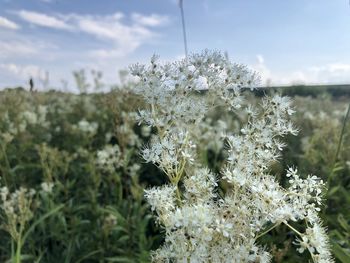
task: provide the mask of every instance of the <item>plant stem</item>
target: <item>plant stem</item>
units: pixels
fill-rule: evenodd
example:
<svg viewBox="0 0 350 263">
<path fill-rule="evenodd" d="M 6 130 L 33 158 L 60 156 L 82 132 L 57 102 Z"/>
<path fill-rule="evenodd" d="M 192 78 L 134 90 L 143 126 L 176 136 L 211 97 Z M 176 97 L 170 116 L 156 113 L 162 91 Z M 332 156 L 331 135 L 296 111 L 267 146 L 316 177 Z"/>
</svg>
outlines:
<svg viewBox="0 0 350 263">
<path fill-rule="evenodd" d="M 24 229 L 22 222 L 20 225 L 19 237 L 18 237 L 16 250 L 15 263 L 20 263 L 21 261 L 21 253 L 22 241 L 22 237 L 23 227 Z"/>
<path fill-rule="evenodd" d="M 344 134 L 345 134 L 345 129 L 347 120 L 349 116 L 350 110 L 350 103 L 349 103 L 347 111 L 345 117 L 343 121 L 343 123 L 339 139 L 337 146 L 337 148 L 333 163 L 332 167 L 331 172 L 327 180 L 328 191 L 329 191 L 331 180 L 333 179 L 335 172 L 334 172 L 339 153 L 340 153 L 341 146 Z"/>
<path fill-rule="evenodd" d="M 186 59 L 187 61 L 188 55 L 187 42 L 186 31 L 185 22 L 184 13 L 183 4 L 183 0 L 179 0 L 179 5 L 181 14 L 182 24 L 183 36 L 185 52 Z"/>
<path fill-rule="evenodd" d="M 281 223 L 279 223 L 272 225 L 272 226 L 258 235 L 256 236 L 256 240 L 257 239 L 266 234 L 279 225 Z"/>
<path fill-rule="evenodd" d="M 11 169 L 11 168 L 7 155 L 5 148 L 5 146 L 0 142 L 1 149 L 2 151 L 2 155 L 3 155 L 7 171 L 6 170 L 6 174 L 11 178 L 12 178 Z M 4 177 L 3 175 L 4 181 L 6 186 L 9 187 L 9 185 L 5 174 L 4 172 Z M 5 169 L 4 170 L 5 172 Z"/>
<path fill-rule="evenodd" d="M 180 203 L 181 205 L 181 196 L 178 185 L 176 185 L 176 193 L 179 205 Z"/>
<path fill-rule="evenodd" d="M 16 253 L 15 262 L 15 263 L 19 263 L 22 261 L 20 260 L 21 254 L 21 239 L 20 237 L 17 243 Z"/>
<path fill-rule="evenodd" d="M 287 226 L 301 237 L 304 235 L 301 233 L 289 224 L 286 222 L 283 223 Z"/>
</svg>

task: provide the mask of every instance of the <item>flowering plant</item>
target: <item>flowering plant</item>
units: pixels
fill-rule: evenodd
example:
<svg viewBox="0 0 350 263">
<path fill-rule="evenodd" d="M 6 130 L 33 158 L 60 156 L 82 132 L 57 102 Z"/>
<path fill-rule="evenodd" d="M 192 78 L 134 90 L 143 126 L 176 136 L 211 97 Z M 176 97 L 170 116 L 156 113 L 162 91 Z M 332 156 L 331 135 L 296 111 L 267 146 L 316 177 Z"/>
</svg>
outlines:
<svg viewBox="0 0 350 263">
<path fill-rule="evenodd" d="M 271 254 L 259 244 L 259 238 L 278 225 L 283 224 L 293 230 L 297 237 L 295 243 L 300 254 L 308 250 L 314 262 L 334 262 L 329 250 L 327 235 L 318 216 L 320 210 L 323 182 L 315 176 L 300 177 L 296 168 L 289 168 L 286 173 L 290 184 L 284 188 L 269 171 L 271 164 L 277 161 L 285 145 L 280 139 L 287 134 L 296 135 L 298 131 L 288 119 L 294 112 L 289 98 L 276 95 L 264 98 L 259 105 L 251 105 L 245 101 L 242 91 L 248 87 L 253 88 L 259 80 L 258 75 L 239 64 L 233 64 L 219 52 L 206 51 L 201 54 L 195 54 L 178 62 L 159 64 L 157 56 L 152 57 L 150 66 L 136 64 L 131 67 L 131 73 L 139 79 L 137 92 L 143 96 L 148 106 L 139 111 L 138 121 L 156 129 L 157 133 L 142 151 L 142 155 L 145 161 L 153 163 L 166 174 L 169 180 L 168 184 L 146 190 L 145 195 L 160 224 L 165 229 L 165 241 L 163 246 L 154 252 L 152 258 L 154 262 L 270 262 Z M 211 110 L 217 107 L 222 107 L 231 112 L 243 112 L 246 117 L 246 123 L 242 125 L 239 133 L 227 132 L 220 137 L 226 145 L 227 155 L 226 163 L 220 174 L 215 174 L 201 163 L 198 151 L 200 147 L 197 134 L 200 124 Z M 305 230 L 299 230 L 290 222 L 305 221 Z M 220 188 L 218 183 L 224 181 L 229 186 L 224 189 Z"/>
</svg>

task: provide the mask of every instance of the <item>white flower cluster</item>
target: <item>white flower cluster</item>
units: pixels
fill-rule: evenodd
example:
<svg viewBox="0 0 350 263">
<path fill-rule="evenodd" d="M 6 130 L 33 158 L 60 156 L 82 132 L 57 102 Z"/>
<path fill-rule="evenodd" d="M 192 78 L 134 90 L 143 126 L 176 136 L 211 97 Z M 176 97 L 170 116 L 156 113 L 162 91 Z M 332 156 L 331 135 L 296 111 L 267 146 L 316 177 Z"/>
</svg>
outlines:
<svg viewBox="0 0 350 263">
<path fill-rule="evenodd" d="M 22 112 L 19 113 L 18 118 L 10 118 L 9 114 L 7 111 L 3 116 L 3 120 L 7 127 L 8 132 L 12 134 L 12 135 L 16 135 L 19 133 L 26 131 L 29 125 L 30 126 L 36 126 L 35 125 L 47 128 L 49 127 L 50 123 L 47 119 L 48 106 L 44 105 L 39 105 L 38 107 L 33 110 L 26 110 Z"/>
<path fill-rule="evenodd" d="M 325 231 L 324 227 L 322 227 L 322 223 L 318 219 L 318 221 L 313 223 L 312 227 L 307 228 L 305 234 L 301 235 L 301 239 L 298 239 L 295 243 L 300 246 L 298 249 L 299 252 L 302 253 L 307 249 L 311 253 L 312 259 L 316 262 L 320 262 L 324 263 L 331 262 L 331 258 L 332 256 L 329 250 L 329 242 L 327 238 L 327 234 Z"/>
<path fill-rule="evenodd" d="M 194 122 L 202 120 L 206 113 L 208 108 L 216 102 L 212 99 L 218 98 L 223 102 L 231 109 L 237 109 L 241 107 L 242 99 L 239 92 L 239 88 L 246 85 L 251 86 L 256 80 L 256 76 L 249 73 L 246 67 L 237 64 L 233 65 L 218 52 L 211 53 L 207 51 L 202 54 L 195 54 L 188 60 L 184 60 L 169 64 L 162 65 L 157 62 L 157 56 L 152 57 L 150 67 L 138 64 L 131 66 L 131 73 L 141 79 L 137 89 L 149 104 L 154 106 L 150 109 L 139 110 L 139 122 L 143 122 L 160 128 L 172 124 L 180 125 L 181 123 L 185 125 Z M 208 90 L 208 100 L 204 101 L 201 96 L 193 96 L 193 94 L 205 89 Z"/>
<path fill-rule="evenodd" d="M 180 162 L 183 166 L 186 162 L 193 163 L 194 161 L 193 156 L 196 145 L 192 143 L 192 141 L 188 139 L 188 134 L 180 130 L 169 132 L 160 140 L 158 137 L 154 137 L 149 147 L 144 148 L 142 152 L 142 156 L 146 162 L 151 162 L 157 165 L 170 177 L 175 176 L 178 172 L 177 168 L 181 168 Z"/>
<path fill-rule="evenodd" d="M 287 172 L 290 186 L 284 189 L 269 171 L 269 166 L 279 158 L 281 150 L 286 146 L 280 139 L 287 134 L 297 134 L 297 130 L 287 118 L 294 113 L 289 98 L 277 96 L 264 98 L 259 106 L 254 106 L 245 102 L 241 90 L 256 83 L 258 77 L 243 66 L 231 63 L 218 52 L 205 51 L 178 62 L 161 65 L 154 56 L 150 66 L 136 65 L 131 68 L 131 72 L 140 79 L 138 90 L 148 104 L 148 108 L 139 111 L 139 121 L 157 129 L 157 134 L 143 150 L 142 155 L 146 161 L 154 163 L 168 176 L 170 184 L 146 190 L 146 198 L 158 217 L 158 221 L 165 229 L 165 244 L 153 253 L 153 262 L 271 262 L 271 256 L 258 242 L 258 238 L 267 233 L 266 228 L 271 229 L 283 223 L 296 233 L 299 253 L 307 249 L 315 262 L 333 262 L 328 246 L 326 233 L 317 215 L 320 206 L 323 182 L 315 176 L 308 176 L 305 180 L 299 176 L 296 169 L 290 168 Z M 207 113 L 218 106 L 226 107 L 227 111 L 244 111 L 247 116 L 246 124 L 241 126 L 239 133 L 230 133 L 223 124 L 226 135 L 220 138 L 227 144 L 227 160 L 221 175 L 212 174 L 200 161 L 198 154 L 200 139 L 198 135 L 202 122 Z M 306 224 L 304 233 L 291 226 L 290 221 L 304 220 Z M 218 180 L 222 180 L 228 186 L 223 189 L 218 188 Z"/>
<path fill-rule="evenodd" d="M 133 127 L 134 122 L 135 124 L 135 119 L 137 118 L 137 114 L 134 113 L 136 112 L 126 112 L 122 111 L 121 114 L 121 118 L 122 122 L 117 125 L 116 129 L 116 133 L 118 140 L 118 141 L 123 142 L 123 143 L 125 147 L 129 146 L 133 147 L 134 146 L 138 147 L 141 146 L 141 142 L 139 136 L 134 132 Z"/>
<path fill-rule="evenodd" d="M 50 182 L 42 182 L 40 186 L 41 186 L 42 191 L 46 193 L 52 193 L 53 187 L 54 187 L 54 183 Z"/>
<path fill-rule="evenodd" d="M 215 120 L 215 121 L 210 118 L 206 118 L 203 122 L 199 123 L 199 128 L 197 131 L 196 140 L 200 141 L 201 146 L 205 146 L 205 149 L 209 149 L 215 152 L 215 153 L 219 153 L 224 147 L 224 141 L 222 140 L 223 136 L 227 133 L 228 125 L 225 121 L 218 119 L 220 120 Z"/>
<path fill-rule="evenodd" d="M 5 218 L 2 219 L 4 229 L 9 232 L 13 239 L 17 241 L 23 233 L 22 233 L 26 224 L 33 216 L 32 207 L 31 207 L 35 193 L 35 189 L 28 189 L 23 187 L 11 193 L 6 186 L 0 189 L 1 203 L 0 208 L 3 210 Z"/>
<path fill-rule="evenodd" d="M 117 168 L 121 166 L 122 166 L 121 153 L 118 145 L 106 145 L 103 149 L 97 152 L 97 157 L 96 162 L 98 166 L 101 169 L 108 172 L 113 172 Z"/>
<path fill-rule="evenodd" d="M 96 135 L 98 127 L 98 123 L 94 122 L 88 122 L 87 120 L 83 119 L 79 121 L 77 125 L 73 125 L 73 129 L 75 129 L 79 130 L 84 133 L 85 133 L 90 136 Z"/>
</svg>

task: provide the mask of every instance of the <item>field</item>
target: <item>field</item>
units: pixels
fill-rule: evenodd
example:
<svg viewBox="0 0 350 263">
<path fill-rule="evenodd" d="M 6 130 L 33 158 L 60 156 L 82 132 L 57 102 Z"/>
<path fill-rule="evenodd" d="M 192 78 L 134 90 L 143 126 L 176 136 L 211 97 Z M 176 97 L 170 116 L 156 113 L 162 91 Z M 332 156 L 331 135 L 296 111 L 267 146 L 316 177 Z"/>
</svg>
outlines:
<svg viewBox="0 0 350 263">
<path fill-rule="evenodd" d="M 1 197 L 0 262 L 149 262 L 151 251 L 159 248 L 164 241 L 164 229 L 158 222 L 144 196 L 144 189 L 163 184 L 168 180 L 162 171 L 152 164 L 145 162 L 141 153 L 157 130 L 138 124 L 137 113 L 145 102 L 142 97 L 133 92 L 133 84 L 127 84 L 108 93 L 74 94 L 55 92 L 31 92 L 20 89 L 8 89 L 0 92 L 0 148 Z M 296 136 L 288 135 L 284 138 L 286 145 L 279 159 L 269 169 L 283 185 L 288 184 L 285 174 L 288 167 L 298 167 L 299 173 L 305 176 L 310 174 L 319 176 L 328 186 L 324 193 L 320 216 L 327 227 L 332 253 L 337 262 L 350 263 L 350 123 L 344 121 L 350 97 L 346 87 L 283 87 L 254 92 L 244 91 L 245 96 L 253 104 L 257 104 L 264 93 L 269 95 L 279 93 L 291 96 L 296 113 L 292 116 L 292 120 L 301 132 Z M 197 150 L 198 158 L 216 174 L 222 170 L 227 148 L 220 138 L 221 134 L 228 131 L 240 132 L 245 116 L 224 112 L 219 108 L 207 115 L 196 134 L 201 146 Z M 309 262 L 309 254 L 296 252 L 295 235 L 282 223 L 258 239 L 273 256 L 273 262 Z M 226 189 L 228 185 L 219 181 L 218 189 Z M 293 226 L 299 230 L 299 223 L 295 222 Z"/>
</svg>

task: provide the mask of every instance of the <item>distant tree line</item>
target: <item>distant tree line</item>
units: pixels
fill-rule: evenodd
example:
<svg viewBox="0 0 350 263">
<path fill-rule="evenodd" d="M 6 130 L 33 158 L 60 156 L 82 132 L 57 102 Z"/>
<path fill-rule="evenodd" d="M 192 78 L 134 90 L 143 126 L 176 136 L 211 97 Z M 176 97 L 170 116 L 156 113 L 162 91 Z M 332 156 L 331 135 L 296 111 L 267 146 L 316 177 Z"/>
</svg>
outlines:
<svg viewBox="0 0 350 263">
<path fill-rule="evenodd" d="M 335 98 L 350 97 L 350 83 L 345 85 L 305 85 L 285 86 L 263 87 L 253 90 L 254 94 L 259 97 L 276 92 L 284 96 L 288 96 L 292 97 L 297 96 L 310 96 L 314 98 L 322 96 L 331 96 Z M 13 89 L 25 91 L 26 89 L 22 87 L 18 87 L 16 88 L 6 88 L 9 89 Z M 55 90 L 51 90 L 48 92 L 53 92 L 66 93 L 61 91 Z M 203 90 L 199 93 L 204 93 L 207 91 Z"/>
<path fill-rule="evenodd" d="M 346 97 L 350 97 L 350 85 L 313 85 L 309 86 L 305 85 L 298 85 L 294 86 L 285 86 L 267 87 L 263 87 L 255 90 L 254 92 L 256 96 L 262 96 L 269 93 L 274 92 L 282 93 L 282 95 L 294 97 L 292 96 L 310 96 L 314 98 L 321 96 L 329 95 L 335 98 Z"/>
</svg>

